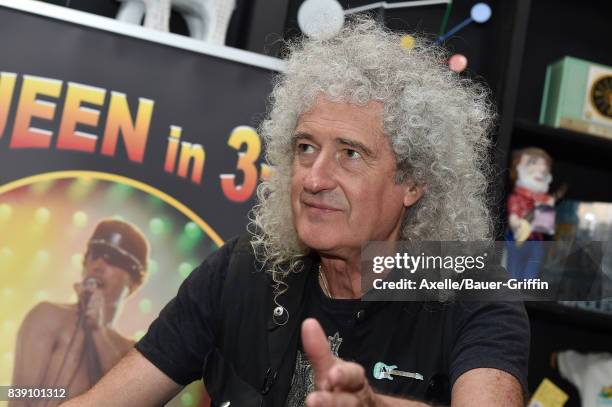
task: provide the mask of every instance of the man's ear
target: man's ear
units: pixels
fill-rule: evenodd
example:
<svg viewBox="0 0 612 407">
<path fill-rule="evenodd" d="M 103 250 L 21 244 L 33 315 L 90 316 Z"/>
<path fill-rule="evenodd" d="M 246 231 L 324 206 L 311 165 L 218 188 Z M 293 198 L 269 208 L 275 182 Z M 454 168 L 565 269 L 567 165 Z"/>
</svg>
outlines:
<svg viewBox="0 0 612 407">
<path fill-rule="evenodd" d="M 419 185 L 409 180 L 405 191 L 403 202 L 404 206 L 407 208 L 415 204 L 423 195 L 426 189 L 426 185 Z"/>
</svg>

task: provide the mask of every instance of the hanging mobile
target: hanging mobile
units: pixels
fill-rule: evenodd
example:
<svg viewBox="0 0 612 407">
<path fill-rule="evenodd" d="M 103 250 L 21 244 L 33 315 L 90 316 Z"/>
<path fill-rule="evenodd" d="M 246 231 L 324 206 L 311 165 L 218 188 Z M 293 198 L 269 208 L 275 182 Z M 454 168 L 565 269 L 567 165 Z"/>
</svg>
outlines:
<svg viewBox="0 0 612 407">
<path fill-rule="evenodd" d="M 435 43 L 438 45 L 442 43 L 451 36 L 459 31 L 471 23 L 474 22 L 481 24 L 489 20 L 492 14 L 491 8 L 488 4 L 484 3 L 476 3 L 471 9 L 470 16 L 455 26 L 446 33 L 438 38 Z"/>
</svg>

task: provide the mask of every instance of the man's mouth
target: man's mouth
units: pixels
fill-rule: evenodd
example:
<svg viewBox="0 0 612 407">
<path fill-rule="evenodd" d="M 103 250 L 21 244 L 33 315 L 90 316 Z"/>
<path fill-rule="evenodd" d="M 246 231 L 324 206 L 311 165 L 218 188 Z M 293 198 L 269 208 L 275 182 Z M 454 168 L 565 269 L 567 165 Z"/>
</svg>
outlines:
<svg viewBox="0 0 612 407">
<path fill-rule="evenodd" d="M 303 205 L 308 208 L 317 209 L 322 211 L 329 212 L 341 211 L 341 209 L 331 206 L 320 203 L 308 201 L 302 201 Z"/>
<path fill-rule="evenodd" d="M 101 279 L 97 277 L 95 277 L 89 276 L 91 277 L 87 277 L 84 281 L 85 286 L 86 286 L 88 285 L 88 281 L 91 285 L 95 286 L 96 289 L 103 289 L 105 285 Z"/>
</svg>

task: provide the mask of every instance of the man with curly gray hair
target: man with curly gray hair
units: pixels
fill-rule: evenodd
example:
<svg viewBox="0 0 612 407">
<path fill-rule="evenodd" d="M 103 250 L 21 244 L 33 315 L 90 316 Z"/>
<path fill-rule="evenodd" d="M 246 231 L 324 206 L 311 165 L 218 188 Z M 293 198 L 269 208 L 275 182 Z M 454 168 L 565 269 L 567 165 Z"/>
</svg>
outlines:
<svg viewBox="0 0 612 407">
<path fill-rule="evenodd" d="M 529 328 L 522 304 L 361 302 L 360 248 L 365 241 L 430 240 L 490 240 L 491 223 L 487 207 L 489 131 L 494 117 L 486 88 L 447 70 L 444 51 L 421 40 L 410 50 L 400 47 L 401 36 L 390 32 L 369 18 L 361 17 L 350 23 L 335 37 L 324 41 L 303 39 L 290 44 L 286 72 L 276 79 L 271 110 L 260 131 L 267 145 L 267 161 L 274 169 L 272 177 L 261 184 L 249 227 L 250 235 L 227 243 L 194 271 L 135 348 L 108 376 L 74 405 L 102 405 L 112 392 L 114 406 L 155 405 L 172 397 L 182 386 L 202 377 L 215 406 L 417 406 L 447 404 L 455 406 L 522 406 L 529 346 Z"/>
</svg>

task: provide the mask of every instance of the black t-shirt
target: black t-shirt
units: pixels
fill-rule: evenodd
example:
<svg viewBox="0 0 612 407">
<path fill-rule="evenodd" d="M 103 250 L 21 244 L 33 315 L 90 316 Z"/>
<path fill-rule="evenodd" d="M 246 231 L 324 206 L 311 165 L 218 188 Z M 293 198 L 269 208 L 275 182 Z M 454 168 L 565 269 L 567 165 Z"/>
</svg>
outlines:
<svg viewBox="0 0 612 407">
<path fill-rule="evenodd" d="M 319 282 L 318 277 L 310 279 L 308 290 L 309 295 L 302 320 L 311 317 L 317 319 L 328 336 L 337 333 L 343 338 L 347 336 L 355 325 L 357 312 L 363 304 L 360 299 L 333 299 L 328 297 L 324 294 Z M 318 266 L 315 270 L 311 270 L 312 273 L 318 273 Z M 339 356 L 345 358 L 341 352 Z"/>
<path fill-rule="evenodd" d="M 318 283 L 315 265 L 301 273 L 308 273 L 304 286 L 291 288 L 304 290 L 305 305 L 299 318 L 316 317 L 330 339 L 333 350 L 344 359 L 362 364 L 373 389 L 386 394 L 414 397 L 438 402 L 448 400 L 452 386 L 460 375 L 471 369 L 485 367 L 503 370 L 515 376 L 526 390 L 527 365 L 529 350 L 529 327 L 523 305 L 519 303 L 455 303 L 451 304 L 384 302 L 369 303 L 358 300 L 335 300 L 325 297 Z M 258 390 L 259 376 L 254 379 L 249 376 L 255 365 L 262 364 L 257 355 L 267 353 L 266 335 L 271 329 L 259 315 L 258 310 L 268 307 L 270 293 L 263 293 L 256 283 L 265 278 L 250 270 L 240 270 L 241 276 L 230 284 L 224 284 L 236 241 L 230 241 L 201 264 L 182 285 L 176 297 L 165 307 L 136 347 L 146 358 L 177 383 L 185 385 L 202 377 L 202 370 L 210 353 L 219 349 L 236 373 L 246 372 L 244 380 Z M 293 407 L 309 390 L 307 377 L 308 363 L 298 345 L 291 357 L 293 375 L 278 380 L 289 380 L 293 384 L 285 405 Z M 382 364 L 386 369 L 416 374 L 416 378 L 393 375 L 381 378 L 375 369 Z M 224 328 L 224 320 L 235 320 L 236 327 Z M 222 299 L 222 291 L 230 301 Z"/>
<path fill-rule="evenodd" d="M 349 299 L 331 299 L 323 293 L 317 278 L 311 278 L 308 283 L 307 292 L 309 293 L 302 319 L 315 318 L 320 323 L 328 338 L 331 350 L 334 355 L 346 360 L 354 360 L 354 355 L 349 355 L 344 352 L 343 342 L 349 338 L 356 322 L 356 316 L 362 305 L 361 300 Z M 290 407 L 304 406 L 305 396 L 314 390 L 314 380 L 312 368 L 304 353 L 301 341 L 297 352 L 295 366 L 290 389 L 285 406 Z M 317 273 L 319 268 L 315 268 L 311 273 Z"/>
</svg>

